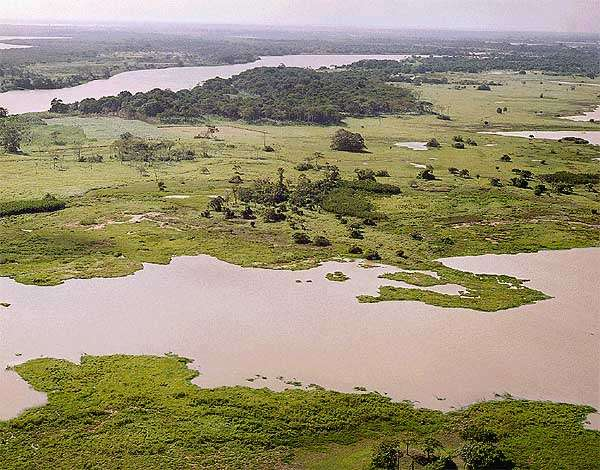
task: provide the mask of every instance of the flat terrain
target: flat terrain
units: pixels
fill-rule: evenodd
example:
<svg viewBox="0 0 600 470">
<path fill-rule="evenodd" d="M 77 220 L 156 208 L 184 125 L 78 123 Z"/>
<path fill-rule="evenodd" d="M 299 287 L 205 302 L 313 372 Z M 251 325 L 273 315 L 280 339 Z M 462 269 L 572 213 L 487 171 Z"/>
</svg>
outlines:
<svg viewBox="0 0 600 470">
<path fill-rule="evenodd" d="M 302 268 L 325 260 L 378 254 L 373 260 L 402 268 L 434 271 L 438 276 L 407 274 L 401 279 L 415 286 L 457 284 L 467 288 L 466 296 L 435 295 L 422 290 L 385 288 L 362 301 L 418 300 L 441 306 L 460 306 L 489 312 L 542 300 L 546 294 L 525 287 L 520 280 L 503 276 L 478 276 L 441 266 L 436 260 L 444 257 L 600 246 L 599 184 L 577 184 L 564 195 L 546 183 L 548 190 L 537 196 L 532 188 L 543 183 L 539 176 L 564 171 L 577 174 L 600 174 L 599 146 L 482 134 L 502 130 L 600 130 L 599 123 L 573 122 L 556 118 L 588 111 L 599 103 L 598 87 L 559 85 L 573 78 L 529 74 L 452 75 L 452 79 L 503 82 L 488 92 L 446 84 L 415 87 L 422 97 L 453 120 L 440 120 L 435 115 L 348 119 L 345 127 L 364 136 L 368 153 L 333 152 L 328 146 L 336 127 L 261 125 L 215 120 L 205 123 L 219 128 L 212 139 L 195 138 L 206 134 L 207 126 L 167 126 L 115 118 L 41 116 L 47 120 L 34 126 L 31 140 L 20 154 L 0 155 L 0 204 L 42 198 L 48 193 L 67 204 L 61 211 L 0 217 L 0 274 L 28 284 L 55 285 L 67 279 L 122 276 L 140 270 L 144 262 L 168 263 L 174 255 L 208 254 L 242 266 Z M 189 383 L 194 374 L 179 357 L 86 356 L 79 365 L 45 358 L 17 366 L 16 371 L 38 390 L 48 393 L 49 404 L 0 425 L 0 467 L 102 468 L 117 460 L 129 468 L 331 468 L 366 468 L 374 448 L 384 437 L 409 442 L 411 458 L 403 457 L 403 468 L 424 454 L 424 437 L 436 437 L 461 469 L 465 466 L 456 449 L 473 438 L 465 428 L 485 434 L 519 468 L 599 469 L 599 433 L 582 427 L 591 407 L 505 399 L 446 414 L 392 402 L 376 393 L 341 394 L 322 390 L 275 392 L 242 388 L 200 389 Z M 294 185 L 302 174 L 314 181 L 324 178 L 325 170 L 298 171 L 297 165 L 307 161 L 338 166 L 345 181 L 356 179 L 356 168 L 390 173 L 377 181 L 398 186 L 402 193 L 388 196 L 361 192 L 359 204 L 370 203 L 376 220 L 367 222 L 353 201 L 330 212 L 318 207 L 288 213 L 285 222 L 265 222 L 265 206 L 249 203 L 258 219 L 251 221 L 239 217 L 246 206 L 238 201 L 237 190 L 263 177 L 276 181 L 281 167 L 286 184 Z M 125 131 L 144 138 L 171 140 L 196 151 L 196 160 L 149 164 L 119 161 L 114 143 Z M 213 211 L 210 218 L 200 215 L 217 195 L 234 211 L 233 219 Z M 421 152 L 394 145 L 399 142 L 425 142 L 435 137 L 442 147 Z M 329 246 L 296 243 L 292 235 L 299 232 L 331 241 Z M 510 184 L 516 169 L 533 173 L 527 190 Z M 455 135 L 478 143 L 459 149 L 452 147 Z M 425 167 L 433 170 L 436 180 L 417 178 Z M 101 163 L 79 162 L 79 157 L 103 156 Z M 363 238 L 350 237 L 353 223 Z M 447 169 L 468 170 L 461 178 Z M 363 253 L 349 253 L 357 245 Z"/>
</svg>

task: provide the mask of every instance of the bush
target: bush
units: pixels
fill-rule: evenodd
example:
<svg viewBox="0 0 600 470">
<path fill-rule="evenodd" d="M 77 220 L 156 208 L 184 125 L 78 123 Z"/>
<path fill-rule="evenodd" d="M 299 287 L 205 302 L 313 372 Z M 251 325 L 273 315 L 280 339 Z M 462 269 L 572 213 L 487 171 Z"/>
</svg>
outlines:
<svg viewBox="0 0 600 470">
<path fill-rule="evenodd" d="M 374 181 L 369 180 L 367 181 L 355 181 L 345 181 L 343 184 L 345 187 L 357 190 L 386 195 L 396 195 L 401 193 L 400 187 L 391 184 L 381 183 Z"/>
<path fill-rule="evenodd" d="M 522 177 L 515 177 L 510 180 L 512 185 L 518 188 L 524 189 L 528 188 L 528 184 L 529 184 L 528 180 Z"/>
<path fill-rule="evenodd" d="M 435 138 L 431 138 L 426 144 L 427 147 L 432 148 L 437 148 L 441 147 L 441 144 Z"/>
<path fill-rule="evenodd" d="M 425 169 L 421 171 L 420 171 L 418 175 L 417 176 L 418 179 L 429 180 L 429 181 L 437 179 L 436 178 L 434 174 L 432 169 Z"/>
<path fill-rule="evenodd" d="M 328 193 L 322 201 L 321 206 L 326 211 L 344 216 L 351 216 L 365 218 L 373 217 L 373 205 L 365 196 L 349 188 L 338 188 Z"/>
<path fill-rule="evenodd" d="M 500 161 L 505 162 L 511 162 L 512 160 L 512 159 L 509 155 L 505 154 L 500 159 Z"/>
<path fill-rule="evenodd" d="M 396 470 L 399 464 L 399 460 L 402 455 L 399 442 L 394 440 L 380 442 L 375 449 L 372 457 L 371 466 L 373 469 L 390 470 Z"/>
<path fill-rule="evenodd" d="M 209 209 L 216 212 L 222 212 L 223 210 L 224 199 L 220 196 L 219 196 L 215 198 L 212 198 L 208 205 L 209 205 Z"/>
<path fill-rule="evenodd" d="M 325 237 L 321 236 L 316 236 L 318 237 L 315 237 L 313 242 L 315 246 L 324 247 L 326 247 L 331 246 L 331 242 Z"/>
<path fill-rule="evenodd" d="M 358 246 L 354 245 L 351 248 L 350 246 L 349 253 L 352 254 L 363 254 L 363 249 Z"/>
<path fill-rule="evenodd" d="M 263 151 L 266 152 L 270 153 L 275 152 L 275 148 L 270 145 L 266 145 L 263 147 Z"/>
<path fill-rule="evenodd" d="M 356 173 L 358 181 L 376 181 L 375 177 L 375 173 L 373 170 L 369 169 L 355 169 L 354 172 Z"/>
<path fill-rule="evenodd" d="M 496 177 L 492 177 L 490 180 L 490 185 L 494 187 L 502 187 L 502 184 L 500 179 Z"/>
<path fill-rule="evenodd" d="M 302 245 L 306 245 L 311 243 L 311 240 L 307 234 L 303 232 L 295 232 L 292 236 L 294 243 Z"/>
<path fill-rule="evenodd" d="M 536 186 L 534 190 L 534 194 L 537 196 L 540 196 L 546 192 L 547 190 L 546 186 L 544 184 L 540 184 Z"/>
<path fill-rule="evenodd" d="M 246 206 L 244 210 L 241 213 L 242 218 L 246 220 L 252 220 L 256 219 L 256 216 L 254 214 L 253 210 L 248 206 Z"/>
<path fill-rule="evenodd" d="M 505 466 L 506 460 L 502 452 L 495 444 L 484 442 L 471 441 L 467 443 L 459 450 L 459 454 L 465 463 L 467 469 L 474 470 L 489 470 L 501 468 Z"/>
<path fill-rule="evenodd" d="M 295 169 L 299 171 L 306 171 L 314 169 L 314 165 L 309 162 L 301 162 L 295 166 Z"/>
<path fill-rule="evenodd" d="M 234 175 L 233 177 L 229 179 L 229 183 L 234 184 L 241 184 L 243 183 L 243 179 L 238 175 Z"/>
<path fill-rule="evenodd" d="M 274 223 L 281 222 L 286 220 L 286 215 L 283 213 L 279 211 L 274 208 L 269 208 L 265 211 L 264 218 L 265 222 L 270 223 Z"/>
<path fill-rule="evenodd" d="M 367 148 L 365 144 L 364 139 L 360 133 L 353 133 L 344 129 L 340 129 L 332 136 L 331 148 L 332 150 L 353 152 L 362 152 Z"/>
<path fill-rule="evenodd" d="M 463 149 L 465 148 L 465 144 L 462 142 L 454 142 L 452 146 L 453 148 L 458 149 Z"/>
<path fill-rule="evenodd" d="M 390 177 L 390 175 L 388 171 L 386 170 L 378 170 L 375 174 L 376 177 Z"/>
<path fill-rule="evenodd" d="M 9 201 L 0 203 L 0 217 L 4 217 L 17 215 L 28 214 L 42 213 L 58 211 L 63 209 L 66 207 L 66 203 L 48 195 L 42 199 L 34 200 L 29 200 Z"/>
<path fill-rule="evenodd" d="M 380 255 L 377 251 L 371 251 L 373 252 L 368 252 L 365 257 L 367 260 L 372 261 L 378 261 L 382 259 Z"/>
</svg>

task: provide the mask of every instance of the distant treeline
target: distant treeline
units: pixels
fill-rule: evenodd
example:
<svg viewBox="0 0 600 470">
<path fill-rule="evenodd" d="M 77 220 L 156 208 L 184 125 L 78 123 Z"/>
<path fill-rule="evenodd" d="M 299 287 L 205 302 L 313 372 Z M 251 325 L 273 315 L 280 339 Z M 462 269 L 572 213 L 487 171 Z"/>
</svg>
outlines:
<svg viewBox="0 0 600 470">
<path fill-rule="evenodd" d="M 530 46 L 524 45 L 520 47 L 484 49 L 477 55 L 465 53 L 435 57 L 437 56 L 422 57 L 402 62 L 390 60 L 379 61 L 373 60 L 364 60 L 351 65 L 355 69 L 366 68 L 371 69 L 376 68 L 386 71 L 390 74 L 413 74 L 449 72 L 477 73 L 495 70 L 530 71 L 537 70 L 555 74 L 576 74 L 583 75 L 593 78 L 600 74 L 600 50 L 597 46 L 577 47 L 570 47 L 558 45 L 546 46 Z"/>
<path fill-rule="evenodd" d="M 190 90 L 174 91 L 156 89 L 146 93 L 123 92 L 118 95 L 99 99 L 86 99 L 70 105 L 54 100 L 50 111 L 56 113 L 113 114 L 129 118 L 151 118 L 166 122 L 180 122 L 197 120 L 207 116 L 218 116 L 235 120 L 239 119 L 254 122 L 270 120 L 280 122 L 303 122 L 327 125 L 340 123 L 344 116 L 372 116 L 390 113 L 421 113 L 431 111 L 428 103 L 420 102 L 410 90 L 389 84 L 380 78 L 380 74 L 362 70 L 315 70 L 282 66 L 251 69 L 229 79 L 212 79 Z"/>
</svg>

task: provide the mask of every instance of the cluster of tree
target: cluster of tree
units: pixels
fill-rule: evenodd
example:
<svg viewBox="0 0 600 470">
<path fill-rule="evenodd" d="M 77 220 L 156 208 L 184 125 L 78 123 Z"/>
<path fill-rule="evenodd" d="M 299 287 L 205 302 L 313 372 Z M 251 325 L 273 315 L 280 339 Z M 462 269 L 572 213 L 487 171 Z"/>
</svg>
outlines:
<svg viewBox="0 0 600 470">
<path fill-rule="evenodd" d="M 150 140 L 137 137 L 129 133 L 123 133 L 118 140 L 114 142 L 114 146 L 117 156 L 121 161 L 137 161 L 141 162 L 164 161 L 171 161 L 194 160 L 196 156 L 194 151 L 188 148 L 179 145 L 172 141 L 158 140 Z"/>
<path fill-rule="evenodd" d="M 30 134 L 29 124 L 23 119 L 17 116 L 9 116 L 8 111 L 4 108 L 0 107 L 0 148 L 9 153 L 16 153 L 20 152 L 22 143 L 29 138 Z"/>
<path fill-rule="evenodd" d="M 429 111 L 429 106 L 418 101 L 412 92 L 406 89 L 390 85 L 370 74 L 359 71 L 316 71 L 307 69 L 281 66 L 252 69 L 228 79 L 212 79 L 192 89 L 177 92 L 156 89 L 146 93 L 123 92 L 118 95 L 99 99 L 87 99 L 68 105 L 54 99 L 50 111 L 58 113 L 77 112 L 84 114 L 115 114 L 130 118 L 155 118 L 165 122 L 193 121 L 208 116 L 219 116 L 231 119 L 241 119 L 251 122 L 270 120 L 281 122 L 302 122 L 320 124 L 340 124 L 344 115 L 359 116 L 370 116 L 388 113 L 421 112 Z"/>
<path fill-rule="evenodd" d="M 498 43 L 500 44 L 481 44 L 480 48 L 486 49 L 487 54 L 483 56 L 475 56 L 470 53 L 476 46 L 452 51 L 452 53 L 441 56 L 415 57 L 403 62 L 392 61 L 364 60 L 352 65 L 353 68 L 366 68 L 371 69 L 375 67 L 385 71 L 390 79 L 407 74 L 414 75 L 449 72 L 476 73 L 498 70 L 510 70 L 519 73 L 529 70 L 541 71 L 557 74 L 576 74 L 594 77 L 600 74 L 600 63 L 597 59 L 598 53 L 597 46 L 593 44 L 572 47 L 558 43 L 552 43 L 536 45 L 514 45 Z"/>
</svg>

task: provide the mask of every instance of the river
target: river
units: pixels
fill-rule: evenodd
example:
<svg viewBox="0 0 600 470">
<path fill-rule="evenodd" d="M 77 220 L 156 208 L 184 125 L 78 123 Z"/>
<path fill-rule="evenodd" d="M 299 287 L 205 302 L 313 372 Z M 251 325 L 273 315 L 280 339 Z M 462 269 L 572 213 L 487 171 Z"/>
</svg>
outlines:
<svg viewBox="0 0 600 470">
<path fill-rule="evenodd" d="M 385 59 L 404 60 L 411 56 L 405 55 L 291 55 L 287 56 L 266 56 L 255 62 L 242 64 L 215 66 L 181 67 L 132 71 L 119 74 L 105 80 L 96 80 L 74 87 L 52 90 L 23 90 L 0 93 L 0 107 L 5 107 L 13 114 L 47 111 L 50 106 L 50 102 L 55 98 L 61 99 L 66 103 L 78 101 L 87 98 L 97 98 L 114 95 L 126 90 L 133 93 L 149 91 L 156 88 L 178 90 L 191 88 L 202 82 L 216 77 L 227 78 L 253 68 L 265 66 L 277 66 L 281 64 L 292 67 L 318 68 L 325 66 L 333 66 L 346 65 L 364 59 Z"/>
<path fill-rule="evenodd" d="M 600 347 L 598 279 L 600 274 L 600 248 L 525 254 L 458 258 L 442 260 L 448 266 L 476 272 L 502 273 L 532 280 L 527 284 L 554 297 L 550 300 L 495 313 L 436 307 L 417 302 L 388 302 L 360 305 L 354 297 L 359 294 L 374 294 L 383 281 L 376 276 L 394 270 L 388 267 L 362 268 L 356 263 L 328 263 L 307 271 L 270 270 L 239 267 L 205 256 L 175 258 L 168 266 L 148 265 L 134 275 L 116 279 L 72 280 L 55 287 L 26 286 L 0 277 L 0 300 L 13 304 L 0 312 L 0 417 L 8 418 L 31 406 L 44 403 L 44 396 L 30 389 L 14 372 L 6 371 L 4 366 L 43 356 L 78 360 L 82 354 L 161 354 L 173 352 L 196 360 L 190 365 L 202 373 L 194 382 L 203 387 L 240 384 L 281 389 L 280 376 L 347 392 L 360 385 L 387 394 L 394 399 L 412 399 L 418 405 L 448 410 L 507 392 L 525 398 L 590 404 L 600 408 L 599 383 Z M 325 273 L 341 270 L 351 278 L 342 284 L 325 280 Z M 258 374 L 269 378 L 249 382 L 245 380 Z"/>
</svg>

